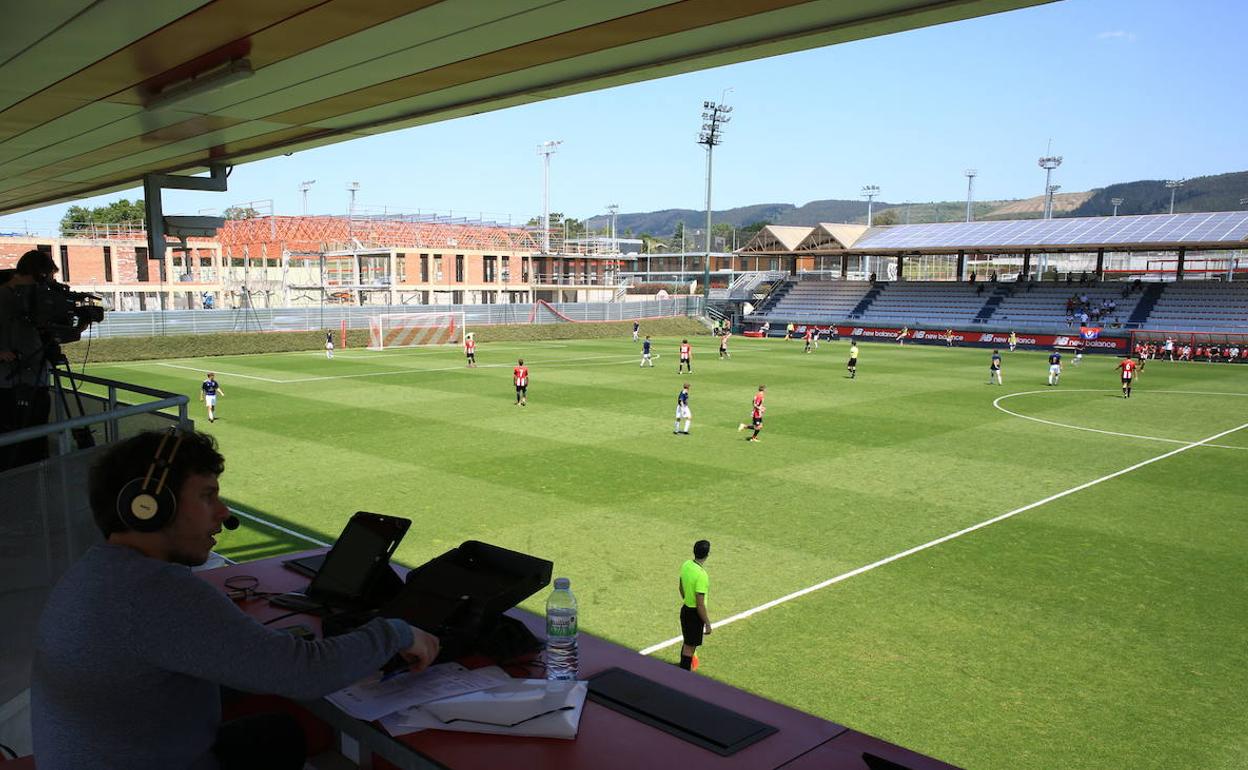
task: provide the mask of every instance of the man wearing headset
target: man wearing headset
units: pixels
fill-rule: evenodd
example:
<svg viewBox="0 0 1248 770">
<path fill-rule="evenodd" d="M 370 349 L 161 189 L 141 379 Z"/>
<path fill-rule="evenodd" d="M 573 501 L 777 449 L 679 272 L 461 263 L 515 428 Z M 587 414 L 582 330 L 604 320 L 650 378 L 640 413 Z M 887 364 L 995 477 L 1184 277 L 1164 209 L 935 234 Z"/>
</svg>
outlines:
<svg viewBox="0 0 1248 770">
<path fill-rule="evenodd" d="M 221 686 L 306 700 L 321 697 L 369 676 L 398 653 L 421 669 L 437 657 L 438 639 L 397 619 L 375 619 L 350 634 L 306 642 L 252 620 L 218 590 L 192 574 L 190 567 L 205 563 L 231 513 L 220 498 L 218 480 L 225 463 L 211 436 L 191 431 L 141 433 L 110 448 L 91 469 L 88 495 L 95 520 L 105 538 L 68 569 L 51 593 L 40 621 L 32 674 L 32 722 L 35 756 L 41 770 L 64 768 L 189 768 L 210 770 L 246 767 L 301 770 L 305 757 L 304 737 L 294 718 L 284 714 L 254 716 L 221 724 Z"/>
</svg>

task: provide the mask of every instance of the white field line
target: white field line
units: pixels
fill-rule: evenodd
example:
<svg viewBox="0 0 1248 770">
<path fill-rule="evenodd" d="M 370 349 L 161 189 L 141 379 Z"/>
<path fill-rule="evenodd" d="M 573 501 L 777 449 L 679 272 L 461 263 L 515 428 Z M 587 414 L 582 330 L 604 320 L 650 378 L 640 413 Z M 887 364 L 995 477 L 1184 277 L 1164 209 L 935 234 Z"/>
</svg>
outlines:
<svg viewBox="0 0 1248 770">
<path fill-rule="evenodd" d="M 287 381 L 282 380 L 215 369 L 211 369 L 204 367 L 193 367 L 184 365 L 165 363 L 161 362 L 154 365 L 170 368 L 181 369 L 203 373 L 210 371 L 232 377 L 248 379 L 266 382 L 276 384 L 282 384 Z"/>
<path fill-rule="evenodd" d="M 280 384 L 300 383 L 344 379 L 451 371 L 463 371 L 467 369 L 465 365 L 460 364 L 454 366 L 352 374 L 344 375 L 329 375 L 274 381 Z M 598 365 L 607 365 L 638 361 L 640 356 L 632 355 L 624 357 L 619 354 L 608 355 L 577 357 L 550 362 L 530 361 L 530 365 L 549 367 L 571 366 L 584 361 L 598 361 L 598 364 L 584 364 L 585 366 Z M 512 367 L 512 363 L 478 365 L 478 369 L 496 369 Z M 659 358 L 656 353 L 653 358 Z"/>
<path fill-rule="evenodd" d="M 1047 425 L 1108 435 L 1186 445 L 1188 441 L 1152 436 L 1104 430 L 1047 420 L 1014 412 L 1000 405 L 1002 401 L 1017 396 L 1040 394 L 1091 392 L 1109 393 L 1113 390 L 1082 389 L 1067 389 L 1063 390 L 1036 390 L 1007 394 L 993 400 L 993 407 L 1009 415 Z M 1198 395 L 1241 396 L 1248 396 L 1243 393 L 1224 393 L 1177 391 L 1147 391 L 1151 393 Z M 1208 444 L 1209 447 L 1248 451 L 1248 447 L 1214 444 Z"/>
<path fill-rule="evenodd" d="M 331 375 L 284 379 L 278 379 L 227 371 L 220 369 L 213 369 L 214 373 L 236 378 L 255 380 L 279 385 L 345 379 L 463 370 L 467 368 L 463 364 L 445 367 L 405 369 L 379 372 L 371 372 L 343 375 Z M 548 367 L 575 365 L 585 361 L 598 361 L 602 363 L 585 365 L 617 364 L 641 360 L 638 355 L 624 356 L 620 354 L 578 357 L 549 362 L 531 361 L 532 364 Z M 195 367 L 160 362 L 152 365 L 198 372 L 210 371 L 203 367 Z M 484 364 L 477 367 L 483 369 L 504 368 L 514 366 L 510 363 L 503 364 Z M 655 353 L 652 358 L 657 359 L 662 355 Z"/>
<path fill-rule="evenodd" d="M 301 533 L 231 507 L 229 510 L 237 516 L 251 521 L 274 530 L 296 537 L 305 541 L 321 547 L 329 547 L 333 544 L 318 540 Z"/>
<path fill-rule="evenodd" d="M 1246 423 L 1201 440 L 1193 442 L 1104 476 L 1068 489 L 1040 500 L 874 562 L 736 614 L 712 624 L 714 630 L 814 592 L 906 557 L 928 549 L 1025 512 L 1105 482 L 1215 440 L 1248 427 Z M 640 654 L 647 655 L 682 642 L 683 637 L 675 637 L 641 649 Z"/>
</svg>

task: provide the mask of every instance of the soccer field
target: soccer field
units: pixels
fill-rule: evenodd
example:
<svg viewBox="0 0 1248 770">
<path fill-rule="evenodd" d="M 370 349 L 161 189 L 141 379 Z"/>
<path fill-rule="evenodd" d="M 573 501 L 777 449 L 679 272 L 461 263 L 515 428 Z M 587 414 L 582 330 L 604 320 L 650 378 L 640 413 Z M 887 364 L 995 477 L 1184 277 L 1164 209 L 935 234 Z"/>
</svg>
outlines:
<svg viewBox="0 0 1248 770">
<path fill-rule="evenodd" d="M 1004 351 L 1004 386 L 989 386 L 987 350 L 862 344 L 857 380 L 846 378 L 847 342 L 826 343 L 807 356 L 800 341 L 732 339 L 732 360 L 717 360 L 715 339 L 695 338 L 694 375 L 676 374 L 676 339 L 656 339 L 656 368 L 639 369 L 639 347 L 627 339 L 481 344 L 478 369 L 467 369 L 457 349 L 315 352 L 89 366 L 88 372 L 196 396 L 205 371 L 214 370 L 224 392 L 214 425 L 192 404 L 200 428 L 217 435 L 227 460 L 222 493 L 245 512 L 317 540 L 331 542 L 356 509 L 408 517 L 415 521 L 396 557 L 413 566 L 471 538 L 546 557 L 572 581 L 585 630 L 674 661 L 679 646 L 660 646 L 678 634 L 676 574 L 696 538 L 711 539 L 709 610 L 719 624 L 699 653 L 704 674 L 968 768 L 1240 768 L 1248 766 L 1248 644 L 1248 551 L 1248 367 L 1150 361 L 1128 401 L 1120 397 L 1115 359 L 1090 355 L 1047 388 L 1045 353 Z M 250 520 L 222 538 L 221 552 L 240 561 L 310 547 L 307 541 Z M 758 444 L 744 442 L 751 396 L 767 384 L 767 419 Z M 672 435 L 675 403 L 682 381 L 691 382 L 692 435 Z M 531 371 L 528 407 L 515 407 L 510 369 L 522 355 Z M 540 610 L 544 594 L 524 605 Z"/>
</svg>

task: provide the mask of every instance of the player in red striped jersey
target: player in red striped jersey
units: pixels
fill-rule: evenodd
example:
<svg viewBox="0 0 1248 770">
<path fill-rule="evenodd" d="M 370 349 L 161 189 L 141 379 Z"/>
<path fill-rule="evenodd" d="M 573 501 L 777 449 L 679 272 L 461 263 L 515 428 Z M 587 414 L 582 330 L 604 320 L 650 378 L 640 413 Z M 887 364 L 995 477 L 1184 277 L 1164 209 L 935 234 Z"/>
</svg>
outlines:
<svg viewBox="0 0 1248 770">
<path fill-rule="evenodd" d="M 764 404 L 766 385 L 760 385 L 756 394 L 753 399 L 752 407 L 751 426 L 753 430 L 753 435 L 746 440 L 752 442 L 757 442 L 759 433 L 761 430 L 765 408 Z M 746 426 L 743 422 L 738 425 L 738 431 L 744 430 Z"/>
<path fill-rule="evenodd" d="M 476 364 L 475 351 L 476 345 L 475 340 L 472 334 L 465 335 L 464 346 L 467 362 L 467 367 L 474 368 L 478 365 Z"/>
<path fill-rule="evenodd" d="M 682 339 L 679 351 L 678 374 L 687 369 L 690 374 L 692 373 L 691 362 L 692 351 L 687 339 Z"/>
<path fill-rule="evenodd" d="M 513 370 L 513 379 L 516 391 L 516 405 L 521 406 L 527 406 L 527 388 L 529 376 L 528 368 L 524 364 L 524 359 L 518 359 L 518 364 Z"/>
<path fill-rule="evenodd" d="M 1131 360 L 1129 353 L 1117 366 L 1121 371 L 1121 379 L 1123 394 L 1123 398 L 1130 398 L 1132 386 L 1134 381 L 1137 367 L 1136 361 Z"/>
</svg>

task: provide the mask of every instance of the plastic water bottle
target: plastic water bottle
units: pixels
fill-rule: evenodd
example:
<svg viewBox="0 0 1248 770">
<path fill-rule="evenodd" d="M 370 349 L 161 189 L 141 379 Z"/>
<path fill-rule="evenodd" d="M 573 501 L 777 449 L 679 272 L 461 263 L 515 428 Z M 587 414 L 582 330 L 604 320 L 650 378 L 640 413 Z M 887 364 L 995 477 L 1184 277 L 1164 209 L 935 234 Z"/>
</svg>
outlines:
<svg viewBox="0 0 1248 770">
<path fill-rule="evenodd" d="M 570 582 L 568 578 L 557 578 L 554 583 L 555 588 L 547 599 L 546 610 L 547 641 L 546 654 L 547 680 L 577 680 L 579 663 L 578 650 L 578 615 L 577 602 L 570 589 Z"/>
</svg>

